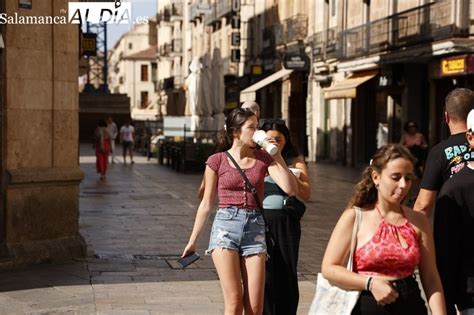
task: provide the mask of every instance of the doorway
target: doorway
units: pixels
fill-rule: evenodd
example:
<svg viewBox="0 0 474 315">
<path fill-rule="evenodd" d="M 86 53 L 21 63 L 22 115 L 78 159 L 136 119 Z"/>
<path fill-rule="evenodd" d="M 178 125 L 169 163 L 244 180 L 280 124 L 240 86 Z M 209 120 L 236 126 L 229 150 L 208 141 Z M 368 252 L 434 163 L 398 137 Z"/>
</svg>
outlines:
<svg viewBox="0 0 474 315">
<path fill-rule="evenodd" d="M 289 120 L 289 127 L 292 141 L 294 141 L 295 146 L 300 149 L 300 154 L 303 154 L 306 158 L 308 155 L 308 144 L 306 110 L 306 100 L 308 89 L 308 72 L 303 72 L 295 71 L 290 75 L 291 85 L 291 91 L 288 104 Z"/>
</svg>

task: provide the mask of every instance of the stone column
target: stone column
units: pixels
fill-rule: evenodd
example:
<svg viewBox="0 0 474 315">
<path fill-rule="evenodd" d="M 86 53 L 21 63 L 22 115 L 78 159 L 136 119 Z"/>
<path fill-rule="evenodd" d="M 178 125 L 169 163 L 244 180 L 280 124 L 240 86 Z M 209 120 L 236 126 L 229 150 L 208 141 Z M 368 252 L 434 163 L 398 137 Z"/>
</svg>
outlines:
<svg viewBox="0 0 474 315">
<path fill-rule="evenodd" d="M 5 193 L 5 239 L 10 257 L 10 264 L 19 265 L 46 261 L 68 259 L 85 255 L 85 243 L 79 232 L 79 184 L 83 177 L 83 172 L 79 169 L 78 152 L 78 71 L 79 53 L 78 41 L 79 29 L 77 25 L 64 24 L 60 25 L 6 25 L 6 68 L 5 131 L 2 142 L 6 143 L 2 158 L 6 160 L 4 176 Z M 13 15 L 16 11 L 18 15 L 51 16 L 60 16 L 63 9 L 67 9 L 67 0 L 50 0 L 34 1 L 31 9 L 19 9 L 17 0 L 6 0 L 6 14 Z"/>
</svg>

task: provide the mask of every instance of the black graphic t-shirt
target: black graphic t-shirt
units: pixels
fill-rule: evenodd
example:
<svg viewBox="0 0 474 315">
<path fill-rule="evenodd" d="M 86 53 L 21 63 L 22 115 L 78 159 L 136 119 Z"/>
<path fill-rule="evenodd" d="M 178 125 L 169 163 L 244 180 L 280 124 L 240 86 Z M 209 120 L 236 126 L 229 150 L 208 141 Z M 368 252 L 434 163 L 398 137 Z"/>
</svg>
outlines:
<svg viewBox="0 0 474 315">
<path fill-rule="evenodd" d="M 474 308 L 474 192 L 474 169 L 470 166 L 465 166 L 461 171 L 443 185 L 436 202 L 436 210 L 434 216 L 434 237 L 436 248 L 437 265 L 445 293 L 446 304 L 448 309 L 448 314 L 456 314 L 454 303 L 462 310 L 468 308 Z"/>
<path fill-rule="evenodd" d="M 451 136 L 447 139 L 434 146 L 430 151 L 428 156 L 424 173 L 420 186 L 421 188 L 433 191 L 439 191 L 444 183 L 452 176 L 457 173 L 463 168 L 470 157 L 469 149 L 466 138 L 466 134 L 463 132 Z"/>
</svg>

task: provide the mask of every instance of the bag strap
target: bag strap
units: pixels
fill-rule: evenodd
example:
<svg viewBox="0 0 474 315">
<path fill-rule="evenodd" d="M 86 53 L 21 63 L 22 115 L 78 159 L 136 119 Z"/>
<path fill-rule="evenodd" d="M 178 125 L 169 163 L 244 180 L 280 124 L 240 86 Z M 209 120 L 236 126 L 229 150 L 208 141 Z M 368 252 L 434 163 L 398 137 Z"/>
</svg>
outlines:
<svg viewBox="0 0 474 315">
<path fill-rule="evenodd" d="M 227 156 L 232 162 L 236 168 L 240 173 L 246 184 L 246 186 L 251 192 L 253 196 L 259 210 L 261 210 L 260 202 L 257 194 L 257 190 L 250 182 L 248 178 L 241 168 L 232 156 L 227 150 L 225 153 Z"/>
<path fill-rule="evenodd" d="M 351 271 L 353 271 L 353 262 L 354 254 L 357 242 L 357 236 L 361 220 L 361 209 L 358 207 L 354 206 L 354 208 L 356 215 L 354 222 L 353 229 L 352 233 L 351 246 L 349 257 L 347 264 L 347 269 Z"/>
</svg>

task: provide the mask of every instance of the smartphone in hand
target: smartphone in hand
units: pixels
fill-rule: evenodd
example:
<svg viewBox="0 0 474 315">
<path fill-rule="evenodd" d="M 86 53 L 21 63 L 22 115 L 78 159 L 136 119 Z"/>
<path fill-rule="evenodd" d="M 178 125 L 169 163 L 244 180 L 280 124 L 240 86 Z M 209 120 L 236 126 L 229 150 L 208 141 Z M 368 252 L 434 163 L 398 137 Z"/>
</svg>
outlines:
<svg viewBox="0 0 474 315">
<path fill-rule="evenodd" d="M 196 252 L 192 252 L 186 256 L 182 258 L 180 258 L 177 262 L 180 267 L 185 268 L 191 264 L 199 259 L 200 257 Z"/>
</svg>

